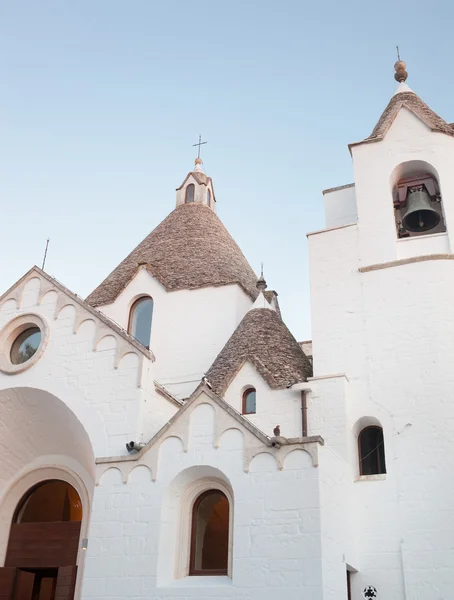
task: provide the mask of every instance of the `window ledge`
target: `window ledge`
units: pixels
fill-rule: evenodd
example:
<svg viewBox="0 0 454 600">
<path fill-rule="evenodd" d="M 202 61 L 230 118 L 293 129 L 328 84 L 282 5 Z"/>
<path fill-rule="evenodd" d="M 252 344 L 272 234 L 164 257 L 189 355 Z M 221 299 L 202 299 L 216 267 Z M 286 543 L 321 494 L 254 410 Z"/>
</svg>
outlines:
<svg viewBox="0 0 454 600">
<path fill-rule="evenodd" d="M 213 576 L 186 576 L 180 579 L 176 579 L 160 587 L 178 588 L 189 587 L 223 587 L 232 585 L 232 579 L 228 576 Z"/>
<path fill-rule="evenodd" d="M 385 473 L 381 474 L 367 475 L 357 476 L 354 481 L 356 482 L 367 481 L 375 481 L 386 480 L 387 475 Z"/>
</svg>

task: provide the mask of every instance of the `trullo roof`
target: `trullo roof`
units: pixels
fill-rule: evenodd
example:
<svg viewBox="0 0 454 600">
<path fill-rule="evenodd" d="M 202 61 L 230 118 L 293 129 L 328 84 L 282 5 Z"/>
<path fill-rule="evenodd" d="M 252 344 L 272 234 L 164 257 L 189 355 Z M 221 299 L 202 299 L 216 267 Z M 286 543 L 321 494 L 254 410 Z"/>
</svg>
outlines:
<svg viewBox="0 0 454 600">
<path fill-rule="evenodd" d="M 98 306 L 112 303 L 135 275 L 140 265 L 144 265 L 155 279 L 168 291 L 234 284 L 240 285 L 248 295 L 255 299 L 257 295 L 256 285 L 257 277 L 239 248 L 215 213 L 207 206 L 195 203 L 179 205 L 129 254 L 87 298 L 87 302 L 93 306 Z"/>
<path fill-rule="evenodd" d="M 212 386 L 214 392 L 222 396 L 230 383 L 246 361 L 250 361 L 272 389 L 284 388 L 299 382 L 306 381 L 308 377 L 312 376 L 312 367 L 309 360 L 276 311 L 266 308 L 255 308 L 248 311 L 206 374 L 206 378 Z"/>
</svg>

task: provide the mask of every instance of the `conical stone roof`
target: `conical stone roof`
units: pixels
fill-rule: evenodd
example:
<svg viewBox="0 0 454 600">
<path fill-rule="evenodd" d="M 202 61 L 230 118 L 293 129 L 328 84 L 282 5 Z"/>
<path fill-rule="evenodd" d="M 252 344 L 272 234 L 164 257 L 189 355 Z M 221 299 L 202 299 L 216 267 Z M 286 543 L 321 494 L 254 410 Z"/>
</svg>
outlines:
<svg viewBox="0 0 454 600">
<path fill-rule="evenodd" d="M 438 115 L 415 93 L 406 86 L 405 91 L 398 92 L 392 97 L 369 137 L 360 142 L 357 142 L 349 145 L 350 148 L 361 144 L 382 141 L 400 110 L 404 107 L 409 110 L 415 115 L 433 131 L 443 133 L 450 136 L 454 136 L 454 129 L 444 120 Z"/>
<path fill-rule="evenodd" d="M 312 365 L 300 346 L 275 310 L 264 308 L 254 308 L 248 311 L 206 374 L 206 378 L 216 393 L 222 396 L 235 376 L 246 361 L 250 361 L 272 389 L 281 389 L 306 380 L 312 376 Z"/>
<path fill-rule="evenodd" d="M 168 291 L 237 284 L 253 299 L 257 296 L 256 282 L 257 277 L 239 248 L 215 213 L 207 206 L 195 203 L 181 205 L 171 212 L 110 274 L 86 299 L 93 307 L 112 303 L 132 279 L 140 265 L 144 265 L 155 279 Z"/>
</svg>

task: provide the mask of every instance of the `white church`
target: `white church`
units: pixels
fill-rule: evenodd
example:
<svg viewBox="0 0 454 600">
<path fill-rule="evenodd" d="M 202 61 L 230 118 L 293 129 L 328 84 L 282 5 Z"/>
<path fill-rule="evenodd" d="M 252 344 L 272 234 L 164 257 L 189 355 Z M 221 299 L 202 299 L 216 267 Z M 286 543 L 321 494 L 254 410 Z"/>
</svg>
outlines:
<svg viewBox="0 0 454 600">
<path fill-rule="evenodd" d="M 454 127 L 437 115 L 406 84 L 405 62 L 395 64 L 397 89 L 369 136 L 349 146 L 354 168 L 354 183 L 323 191 L 326 223 L 309 234 L 312 342 L 298 342 L 285 325 L 277 296 L 254 271 L 216 214 L 216 192 L 199 159 L 176 192 L 176 207 L 85 300 L 35 266 L 0 296 L 0 600 L 454 600 Z"/>
</svg>

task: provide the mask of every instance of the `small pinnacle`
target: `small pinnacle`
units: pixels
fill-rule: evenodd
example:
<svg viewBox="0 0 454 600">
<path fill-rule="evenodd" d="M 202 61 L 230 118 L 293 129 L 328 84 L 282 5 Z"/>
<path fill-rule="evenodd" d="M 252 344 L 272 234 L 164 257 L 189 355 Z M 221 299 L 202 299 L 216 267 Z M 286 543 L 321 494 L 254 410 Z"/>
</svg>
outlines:
<svg viewBox="0 0 454 600">
<path fill-rule="evenodd" d="M 399 54 L 398 53 L 399 60 L 394 64 L 395 74 L 394 76 L 395 80 L 401 83 L 405 82 L 408 76 L 408 74 L 406 70 L 406 64 L 404 61 L 400 60 Z"/>
<path fill-rule="evenodd" d="M 263 292 L 266 290 L 267 286 L 267 284 L 262 275 L 257 281 L 256 283 L 256 287 L 259 292 Z"/>
</svg>

